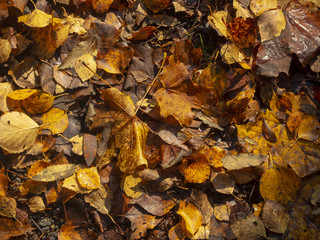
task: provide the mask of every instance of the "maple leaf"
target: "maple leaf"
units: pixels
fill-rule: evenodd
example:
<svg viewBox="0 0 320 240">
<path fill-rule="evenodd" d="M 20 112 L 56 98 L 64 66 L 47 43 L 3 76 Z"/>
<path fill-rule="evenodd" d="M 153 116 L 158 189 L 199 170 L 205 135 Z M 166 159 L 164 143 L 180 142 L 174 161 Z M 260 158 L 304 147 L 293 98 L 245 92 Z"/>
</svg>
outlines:
<svg viewBox="0 0 320 240">
<path fill-rule="evenodd" d="M 165 67 L 159 77 L 159 79 L 163 87 L 158 89 L 154 94 L 154 96 L 158 102 L 160 108 L 160 112 L 161 116 L 166 118 L 171 115 L 182 125 L 190 125 L 191 121 L 195 118 L 195 114 L 192 112 L 192 108 L 199 108 L 202 102 L 201 95 L 205 97 L 207 94 L 206 90 L 200 86 L 195 84 L 190 80 L 188 71 L 183 63 L 178 62 L 172 64 L 172 63 Z"/>
</svg>

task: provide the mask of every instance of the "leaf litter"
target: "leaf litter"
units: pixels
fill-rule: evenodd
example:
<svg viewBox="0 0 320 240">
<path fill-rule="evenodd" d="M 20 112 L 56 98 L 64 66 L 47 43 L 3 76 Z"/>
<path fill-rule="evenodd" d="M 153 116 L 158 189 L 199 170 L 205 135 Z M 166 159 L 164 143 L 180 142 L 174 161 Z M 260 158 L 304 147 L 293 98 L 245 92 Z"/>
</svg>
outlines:
<svg viewBox="0 0 320 240">
<path fill-rule="evenodd" d="M 318 73 L 320 18 L 318 1 L 298 0 L 284 1 L 270 0 L 266 1 L 250 0 L 189 1 L 145 0 L 130 1 L 84 0 L 72 1 L 60 0 L 53 3 L 44 1 L 18 1 L 2 4 L 1 18 L 0 63 L 2 67 L 0 78 L 0 163 L 0 239 L 8 239 L 12 237 L 74 239 L 152 239 L 162 236 L 171 239 L 257 239 L 274 238 L 297 239 L 316 239 L 319 235 L 319 176 L 320 165 L 319 78 Z"/>
</svg>

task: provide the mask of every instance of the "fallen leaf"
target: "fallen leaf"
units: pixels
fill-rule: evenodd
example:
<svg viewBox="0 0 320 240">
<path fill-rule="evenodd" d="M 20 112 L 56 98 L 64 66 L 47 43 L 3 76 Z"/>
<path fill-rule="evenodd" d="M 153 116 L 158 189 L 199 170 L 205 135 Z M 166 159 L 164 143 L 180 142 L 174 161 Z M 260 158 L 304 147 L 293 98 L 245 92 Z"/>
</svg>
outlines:
<svg viewBox="0 0 320 240">
<path fill-rule="evenodd" d="M 1 196 L 0 199 L 0 215 L 5 217 L 14 218 L 16 217 L 16 210 L 17 206 L 16 201 L 14 198 L 10 197 Z"/>
<path fill-rule="evenodd" d="M 137 198 L 143 194 L 143 188 L 139 185 L 141 182 L 142 181 L 140 177 L 136 174 L 133 174 L 129 175 L 122 177 L 121 182 L 121 189 L 125 192 L 128 197 L 133 198 Z"/>
<path fill-rule="evenodd" d="M 48 182 L 61 180 L 66 178 L 70 176 L 74 173 L 76 169 L 76 165 L 72 164 L 59 164 L 61 165 L 57 165 L 49 166 L 46 168 L 42 170 L 36 175 L 32 177 L 32 180 L 37 181 Z"/>
<path fill-rule="evenodd" d="M 224 156 L 221 160 L 223 167 L 224 167 L 229 170 L 238 170 L 247 167 L 253 166 L 257 166 L 261 164 L 267 160 L 268 158 L 268 156 L 266 155 L 262 155 L 246 154 L 241 153 L 237 155 L 228 155 Z"/>
<path fill-rule="evenodd" d="M 267 11 L 271 9 L 276 9 L 277 7 L 277 0 L 254 0 L 250 1 L 250 7 L 251 11 L 256 15 L 254 16 L 258 16 Z"/>
<path fill-rule="evenodd" d="M 219 34 L 227 38 L 228 38 L 228 31 L 227 26 L 232 20 L 231 16 L 230 15 L 227 11 L 219 11 L 209 15 L 208 18 L 209 23 L 211 26 L 212 27 L 217 30 Z"/>
<path fill-rule="evenodd" d="M 24 23 L 28 26 L 32 28 L 42 28 L 48 26 L 51 22 L 55 21 L 56 22 L 60 22 L 61 20 L 57 18 L 53 18 L 52 15 L 47 14 L 41 10 L 35 9 L 32 13 L 18 17 L 18 22 L 22 22 Z"/>
<path fill-rule="evenodd" d="M 109 8 L 113 2 L 113 0 L 92 0 L 92 4 L 93 8 L 98 14 L 102 14 L 106 12 Z"/>
<path fill-rule="evenodd" d="M 171 4 L 172 0 L 144 0 L 144 2 L 148 9 L 152 11 L 153 13 L 157 13 L 165 9 Z"/>
<path fill-rule="evenodd" d="M 3 112 L 8 112 L 9 110 L 7 104 L 7 97 L 13 90 L 12 85 L 10 83 L 4 82 L 5 83 L 0 83 L 0 111 Z"/>
<path fill-rule="evenodd" d="M 235 186 L 235 182 L 234 178 L 231 174 L 227 173 L 220 172 L 213 176 L 213 179 L 211 180 L 216 191 L 217 191 L 224 194 L 233 194 L 233 193 Z"/>
<path fill-rule="evenodd" d="M 8 40 L 4 39 L 0 39 L 0 64 L 4 63 L 5 62 L 9 59 L 11 52 L 11 46 Z"/>
<path fill-rule="evenodd" d="M 79 232 L 75 230 L 74 226 L 70 223 L 66 223 L 60 227 L 58 234 L 58 240 L 81 240 L 83 239 L 79 233 Z"/>
<path fill-rule="evenodd" d="M 195 235 L 195 234 L 198 230 L 202 224 L 202 223 L 203 218 L 199 210 L 192 204 L 185 201 L 180 201 L 179 208 L 177 212 L 181 217 L 181 225 L 184 231 L 187 235 L 190 238 Z"/>
<path fill-rule="evenodd" d="M 97 66 L 96 62 L 95 62 L 94 58 L 91 54 L 87 53 L 78 58 L 77 60 L 74 67 L 76 72 L 83 83 L 84 82 L 88 80 L 92 77 L 94 76 L 94 72 L 96 72 Z"/>
<path fill-rule="evenodd" d="M 266 228 L 273 232 L 279 233 L 283 234 L 286 230 L 289 222 L 290 217 L 285 207 L 285 206 L 278 202 L 269 200 L 267 199 L 264 204 L 263 209 L 262 216 L 262 220 Z"/>
<path fill-rule="evenodd" d="M 72 144 L 72 152 L 76 154 L 81 156 L 82 154 L 83 156 L 83 134 L 79 134 L 69 139 Z"/>
<path fill-rule="evenodd" d="M 231 225 L 231 229 L 236 238 L 240 240 L 245 240 L 250 239 L 254 240 L 259 239 L 265 239 L 267 238 L 265 228 L 263 223 L 261 219 L 253 215 L 252 215 L 250 216 L 249 216 L 245 219 L 237 221 L 236 223 Z"/>
<path fill-rule="evenodd" d="M 84 197 L 86 202 L 90 204 L 90 206 L 94 207 L 98 211 L 103 214 L 109 214 L 110 209 L 111 209 L 113 197 L 112 192 L 108 187 L 107 185 L 105 186 L 102 184 L 101 183 L 99 189 L 95 190 L 88 194 Z"/>
<path fill-rule="evenodd" d="M 273 9 L 275 10 L 271 10 L 263 12 L 259 17 L 258 23 L 260 31 L 261 41 L 262 42 L 267 41 L 275 37 L 279 37 L 281 33 L 285 28 L 286 26 L 286 20 L 284 15 L 281 9 Z"/>
<path fill-rule="evenodd" d="M 37 212 L 45 210 L 45 205 L 42 198 L 39 196 L 35 196 L 31 198 L 28 201 L 28 206 L 32 213 L 33 212 Z"/>
<path fill-rule="evenodd" d="M 33 145 L 35 141 L 39 131 L 39 125 L 27 115 L 23 113 L 17 112 L 10 112 L 5 114 L 0 117 L 0 146 L 7 151 L 11 153 L 16 153 L 21 152 Z"/>
<path fill-rule="evenodd" d="M 46 129 L 50 130 L 51 134 L 60 134 L 64 132 L 68 126 L 69 124 L 68 116 L 65 111 L 62 110 L 57 108 L 51 108 L 49 111 L 42 115 L 41 119 L 43 124 L 41 125 L 42 129 Z"/>
<path fill-rule="evenodd" d="M 274 201 L 278 201 L 284 204 L 293 199 L 294 199 L 300 187 L 300 183 L 301 181 L 299 177 L 289 168 L 278 166 L 275 165 L 266 171 L 262 176 L 260 180 L 260 194 L 264 199 L 268 199 Z"/>
<path fill-rule="evenodd" d="M 96 189 L 100 187 L 100 178 L 96 167 L 92 167 L 92 168 L 79 169 L 76 173 L 78 182 L 81 187 L 82 188 L 86 190 L 92 190 Z"/>
</svg>

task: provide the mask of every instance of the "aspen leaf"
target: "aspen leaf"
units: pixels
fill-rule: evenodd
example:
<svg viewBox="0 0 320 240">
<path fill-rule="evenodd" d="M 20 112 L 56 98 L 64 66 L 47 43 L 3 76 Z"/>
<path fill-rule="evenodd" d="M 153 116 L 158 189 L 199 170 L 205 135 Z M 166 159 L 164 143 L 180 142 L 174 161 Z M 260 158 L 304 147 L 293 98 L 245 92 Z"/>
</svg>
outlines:
<svg viewBox="0 0 320 240">
<path fill-rule="evenodd" d="M 1 198 L 0 196 L 0 215 L 1 215 L 5 217 L 15 218 L 16 216 L 16 206 L 17 208 L 16 200 L 14 198 L 2 196 Z"/>
<path fill-rule="evenodd" d="M 4 39 L 0 39 L 0 64 L 4 63 L 5 62 L 9 59 L 11 51 L 11 46 L 8 40 Z"/>
<path fill-rule="evenodd" d="M 223 167 L 229 170 L 237 170 L 248 167 L 253 166 L 257 166 L 261 164 L 267 160 L 269 156 L 265 155 L 245 154 L 239 153 L 241 154 L 235 155 L 228 155 L 224 156 L 221 160 Z"/>
<path fill-rule="evenodd" d="M 33 95 L 37 93 L 37 90 L 35 89 L 18 89 L 20 90 L 16 90 L 9 93 L 7 97 L 8 98 L 12 100 L 18 101 L 26 99 Z"/>
<path fill-rule="evenodd" d="M 298 129 L 298 138 L 310 141 L 316 141 L 320 136 L 320 124 L 316 116 L 308 115 L 306 116 L 305 116 L 300 125 Z"/>
<path fill-rule="evenodd" d="M 43 124 L 42 125 L 42 129 L 48 129 L 50 130 L 52 134 L 57 134 L 62 133 L 65 131 L 69 124 L 68 116 L 66 112 L 60 109 L 56 108 L 51 108 L 49 111 L 42 115 L 41 119 Z"/>
<path fill-rule="evenodd" d="M 70 176 L 75 172 L 76 166 L 75 164 L 59 164 L 61 165 L 56 165 L 50 166 L 40 171 L 39 173 L 32 177 L 32 180 L 37 181 L 48 182 L 52 181 L 56 181 L 64 179 Z"/>
<path fill-rule="evenodd" d="M 100 184 L 100 177 L 99 175 L 96 167 L 92 167 L 92 168 L 79 169 L 76 173 L 78 182 L 81 187 L 82 188 L 86 190 L 91 190 L 99 188 Z"/>
<path fill-rule="evenodd" d="M 290 219 L 290 217 L 285 207 L 285 206 L 278 202 L 269 200 L 267 199 L 264 204 L 263 209 L 262 216 L 262 220 L 265 225 L 266 228 L 273 232 L 279 233 L 283 234 L 286 230 Z"/>
<path fill-rule="evenodd" d="M 214 216 L 220 221 L 229 221 L 230 217 L 230 212 L 227 206 L 225 205 L 217 205 L 219 206 L 215 206 L 213 210 Z"/>
<path fill-rule="evenodd" d="M 177 212 L 181 217 L 181 225 L 184 230 L 189 238 L 191 238 L 198 230 L 202 224 L 203 217 L 202 216 L 200 212 L 197 208 L 197 207 L 192 204 L 185 201 L 180 201 L 179 208 Z"/>
<path fill-rule="evenodd" d="M 210 167 L 206 157 L 202 155 L 198 155 L 192 156 L 192 155 L 187 159 L 183 159 L 182 164 L 180 167 L 182 173 L 183 173 L 186 182 L 195 183 L 202 183 L 209 179 L 210 173 Z"/>
<path fill-rule="evenodd" d="M 235 182 L 234 178 L 231 174 L 222 172 L 215 175 L 212 181 L 213 185 L 216 190 L 217 191 L 224 194 L 233 194 L 233 193 L 235 186 Z"/>
<path fill-rule="evenodd" d="M 35 141 L 39 131 L 39 125 L 32 119 L 24 113 L 16 112 L 10 112 L 5 114 L 0 117 L 0 146 L 7 151 L 11 153 L 16 153 L 21 152 L 33 145 Z"/>
<path fill-rule="evenodd" d="M 179 223 L 177 224 L 170 229 L 168 233 L 168 236 L 170 240 L 183 240 L 187 237 L 186 234 L 183 229 L 181 225 L 181 223 Z"/>
<path fill-rule="evenodd" d="M 260 191 L 261 195 L 264 199 L 268 199 L 274 201 L 278 201 L 284 204 L 293 199 L 294 199 L 300 187 L 300 183 L 301 181 L 299 177 L 294 173 L 294 171 L 289 168 L 279 166 L 275 166 L 267 170 L 262 176 L 260 180 Z"/>
</svg>

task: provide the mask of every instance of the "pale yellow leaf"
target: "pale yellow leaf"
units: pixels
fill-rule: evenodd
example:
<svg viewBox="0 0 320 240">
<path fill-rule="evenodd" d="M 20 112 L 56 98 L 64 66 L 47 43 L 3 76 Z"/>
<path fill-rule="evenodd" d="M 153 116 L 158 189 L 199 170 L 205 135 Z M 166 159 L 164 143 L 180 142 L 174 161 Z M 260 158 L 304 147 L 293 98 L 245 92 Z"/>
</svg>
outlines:
<svg viewBox="0 0 320 240">
<path fill-rule="evenodd" d="M 217 30 L 219 34 L 227 38 L 228 38 L 228 34 L 227 25 L 232 19 L 228 12 L 226 11 L 220 11 L 213 13 L 208 16 L 208 19 L 210 26 Z"/>
<path fill-rule="evenodd" d="M 250 7 L 251 11 L 256 15 L 254 16 L 258 16 L 260 15 L 264 12 L 271 9 L 276 9 L 277 7 L 277 0 L 251 0 L 250 5 Z"/>
<path fill-rule="evenodd" d="M 224 167 L 225 168 L 229 170 L 237 170 L 248 167 L 253 166 L 257 166 L 261 164 L 267 160 L 268 159 L 268 155 L 264 155 L 246 154 L 241 153 L 237 155 L 227 155 L 222 158 L 221 161 Z"/>
<path fill-rule="evenodd" d="M 39 131 L 39 125 L 32 119 L 24 113 L 16 112 L 10 112 L 5 114 L 0 117 L 0 146 L 7 151 L 11 153 L 18 153 L 23 151 L 31 146 L 35 141 Z"/>
<path fill-rule="evenodd" d="M 33 28 L 35 27 L 40 28 L 48 26 L 51 22 L 58 22 L 62 20 L 55 18 L 54 19 L 52 15 L 47 14 L 44 12 L 40 10 L 37 9 L 32 12 L 32 13 L 18 17 L 18 22 L 22 22 L 26 24 L 28 26 Z"/>
<path fill-rule="evenodd" d="M 122 177 L 121 182 L 121 189 L 125 192 L 128 197 L 133 198 L 137 198 L 142 195 L 144 191 L 142 187 L 139 185 L 142 181 L 140 177 L 136 174 L 135 173 L 133 174 Z"/>
<path fill-rule="evenodd" d="M 78 155 L 83 155 L 83 134 L 78 134 L 76 135 L 70 139 L 69 139 L 72 144 L 72 152 Z"/>
<path fill-rule="evenodd" d="M 5 62 L 9 59 L 11 51 L 11 46 L 8 40 L 4 39 L 0 39 L 0 64 L 1 64 Z"/>
<path fill-rule="evenodd" d="M 39 196 L 35 196 L 31 198 L 28 201 L 28 206 L 32 213 L 33 212 L 37 212 L 45 210 L 45 205 L 42 198 Z"/>
<path fill-rule="evenodd" d="M 87 81 L 89 79 L 93 76 L 95 71 L 96 71 L 97 67 L 96 63 L 93 56 L 91 54 L 87 53 L 80 57 L 76 62 L 74 67 L 76 72 L 82 81 L 83 82 Z"/>
</svg>

